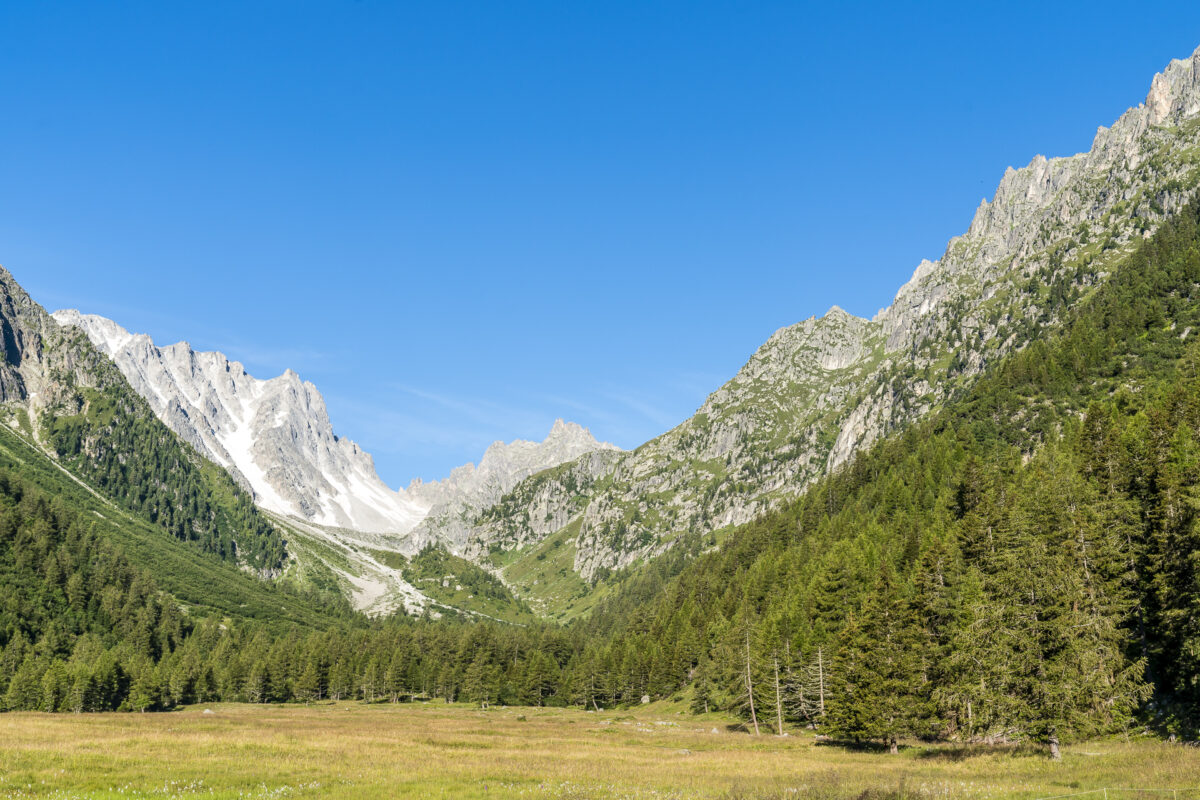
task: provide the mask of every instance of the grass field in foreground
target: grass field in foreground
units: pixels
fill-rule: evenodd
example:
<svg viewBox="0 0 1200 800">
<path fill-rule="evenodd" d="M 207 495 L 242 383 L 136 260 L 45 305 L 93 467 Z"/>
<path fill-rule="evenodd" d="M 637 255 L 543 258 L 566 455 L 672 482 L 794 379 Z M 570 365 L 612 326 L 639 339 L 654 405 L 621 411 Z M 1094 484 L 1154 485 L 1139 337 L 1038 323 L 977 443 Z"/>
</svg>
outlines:
<svg viewBox="0 0 1200 800">
<path fill-rule="evenodd" d="M 1059 765 L 1038 754 L 915 745 L 894 756 L 816 744 L 810 735 L 756 737 L 731 730 L 728 720 L 716 715 L 696 717 L 662 707 L 596 713 L 546 709 L 480 709 L 440 704 L 365 705 L 346 703 L 311 706 L 210 705 L 170 713 L 77 715 L 0 714 L 0 797 L 181 798 L 742 798 L 858 797 L 971 798 L 1037 798 L 1103 787 L 1178 788 L 1180 800 L 1200 799 L 1200 749 L 1151 741 L 1112 740 L 1068 747 Z M 1172 796 L 1109 793 L 1111 799 Z"/>
</svg>

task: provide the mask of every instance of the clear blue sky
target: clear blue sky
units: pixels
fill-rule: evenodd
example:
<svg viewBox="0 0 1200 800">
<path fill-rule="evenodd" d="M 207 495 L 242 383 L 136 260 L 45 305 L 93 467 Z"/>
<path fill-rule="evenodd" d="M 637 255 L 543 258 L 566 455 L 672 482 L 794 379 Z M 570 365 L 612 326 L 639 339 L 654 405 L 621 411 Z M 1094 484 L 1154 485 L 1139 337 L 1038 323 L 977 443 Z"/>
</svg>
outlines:
<svg viewBox="0 0 1200 800">
<path fill-rule="evenodd" d="M 1200 45 L 1200 3 L 1032 3 L 478 2 L 205 2 L 188 3 L 0 2 L 0 259 L 43 305 L 101 313 L 164 344 L 182 339 L 241 359 L 260 378 L 293 368 L 324 391 L 336 429 L 374 452 L 381 475 L 394 486 L 476 459 L 493 439 L 542 438 L 556 416 L 576 420 L 617 445 L 633 447 L 689 416 L 772 332 L 837 304 L 868 317 L 887 302 L 922 257 L 937 258 L 1010 164 L 1087 149 L 1096 129 L 1143 99 L 1153 73 Z"/>
</svg>

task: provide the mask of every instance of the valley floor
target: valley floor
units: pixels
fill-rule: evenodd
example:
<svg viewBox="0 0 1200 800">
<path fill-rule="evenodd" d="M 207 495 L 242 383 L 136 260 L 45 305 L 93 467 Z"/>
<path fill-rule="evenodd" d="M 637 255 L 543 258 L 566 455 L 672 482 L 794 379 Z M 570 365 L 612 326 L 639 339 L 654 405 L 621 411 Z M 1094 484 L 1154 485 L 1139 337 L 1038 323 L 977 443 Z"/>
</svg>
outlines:
<svg viewBox="0 0 1200 800">
<path fill-rule="evenodd" d="M 753 737 L 735 730 L 728 719 L 713 715 L 697 717 L 666 707 L 595 713 L 556 709 L 480 709 L 439 704 L 365 705 L 347 703 L 312 706 L 210 705 L 161 714 L 54 715 L 18 713 L 0 715 L 0 798 L 568 798 L 891 798 L 1039 798 L 1109 787 L 1178 790 L 1178 800 L 1200 799 L 1200 749 L 1151 741 L 1112 740 L 1068 747 L 1060 765 L 1034 754 L 914 745 L 897 756 L 818 745 L 810 735 Z M 1173 795 L 1108 791 L 1112 800 Z"/>
</svg>

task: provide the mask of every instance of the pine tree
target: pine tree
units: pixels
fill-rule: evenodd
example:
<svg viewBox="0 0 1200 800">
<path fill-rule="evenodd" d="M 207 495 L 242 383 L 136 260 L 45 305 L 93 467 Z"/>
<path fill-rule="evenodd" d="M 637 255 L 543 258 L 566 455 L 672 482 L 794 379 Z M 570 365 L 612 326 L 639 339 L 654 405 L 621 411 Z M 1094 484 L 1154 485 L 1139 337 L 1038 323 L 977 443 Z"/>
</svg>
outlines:
<svg viewBox="0 0 1200 800">
<path fill-rule="evenodd" d="M 7 710 L 33 710 L 37 708 L 41 698 L 41 679 L 46 667 L 31 654 L 26 657 L 10 681 L 6 692 L 4 705 Z"/>
<path fill-rule="evenodd" d="M 920 631 L 898 587 L 892 570 L 885 566 L 863 607 L 848 623 L 842 634 L 839 656 L 839 690 L 830 704 L 829 719 L 831 729 L 836 735 L 857 741 L 874 740 L 884 742 L 894 754 L 901 738 L 916 734 L 926 712 L 922 689 L 919 653 Z"/>
<path fill-rule="evenodd" d="M 323 695 L 322 677 L 319 663 L 314 659 L 309 659 L 304 670 L 295 682 L 294 689 L 297 698 L 307 703 L 320 701 Z"/>
<path fill-rule="evenodd" d="M 351 694 L 353 690 L 354 678 L 351 666 L 345 658 L 339 658 L 331 668 L 329 675 L 329 693 L 332 700 L 339 701 Z"/>
</svg>

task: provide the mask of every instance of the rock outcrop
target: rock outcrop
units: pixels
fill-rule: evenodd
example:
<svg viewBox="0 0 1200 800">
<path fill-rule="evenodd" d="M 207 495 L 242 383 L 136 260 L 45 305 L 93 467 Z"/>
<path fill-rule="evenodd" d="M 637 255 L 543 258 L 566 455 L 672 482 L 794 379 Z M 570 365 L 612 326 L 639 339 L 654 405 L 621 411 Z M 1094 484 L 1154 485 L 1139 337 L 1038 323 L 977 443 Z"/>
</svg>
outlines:
<svg viewBox="0 0 1200 800">
<path fill-rule="evenodd" d="M 115 362 L 136 391 L 149 402 L 156 415 L 207 458 L 223 466 L 253 492 L 257 503 L 268 510 L 326 526 L 392 534 L 407 534 L 424 516 L 429 506 L 388 488 L 377 476 L 371 456 L 352 441 L 335 436 L 321 393 L 290 370 L 271 380 L 257 380 L 239 363 L 218 352 L 196 352 L 185 341 L 159 349 L 145 334 L 131 334 L 114 321 L 65 309 L 53 314 L 59 323 L 80 328 Z"/>
<path fill-rule="evenodd" d="M 543 442 L 517 440 L 507 443 L 497 441 L 488 448 L 478 465 L 468 464 L 453 470 L 447 478 L 431 483 L 412 482 L 407 492 L 430 506 L 430 511 L 412 535 L 412 546 L 418 549 L 428 543 L 441 543 L 457 554 L 471 554 L 469 535 L 481 511 L 492 506 L 524 479 L 543 471 L 580 458 L 605 460 L 621 450 L 609 443 L 598 443 L 587 428 L 558 419 Z"/>
<path fill-rule="evenodd" d="M 491 444 L 479 463 L 458 467 L 444 480 L 427 483 L 416 481 L 406 489 L 392 490 L 377 476 L 372 457 L 355 443 L 335 434 L 321 393 L 291 370 L 271 380 L 260 380 L 220 352 L 198 352 L 184 342 L 158 348 L 147 334 L 133 334 L 109 319 L 64 309 L 52 315 L 61 325 L 80 329 L 112 360 L 159 418 L 206 457 L 224 467 L 269 511 L 328 528 L 388 536 L 372 539 L 373 545 L 411 555 L 431 541 L 462 549 L 467 522 L 479 510 L 492 504 L 525 477 L 597 450 L 615 450 L 614 446 L 597 442 L 585 428 L 558 419 L 544 442 L 517 441 Z"/>
<path fill-rule="evenodd" d="M 1191 58 L 1174 61 L 1154 80 L 1145 103 L 1126 112 L 1111 128 L 1100 128 L 1089 152 L 1062 158 L 1035 157 L 1027 167 L 1006 171 L 992 200 L 983 200 L 966 234 L 952 240 L 940 260 L 922 262 L 888 307 L 868 321 L 838 309 L 774 333 L 734 378 L 711 395 L 695 416 L 653 441 L 601 464 L 578 462 L 526 480 L 481 516 L 467 536 L 465 550 L 477 553 L 529 543 L 577 524 L 575 569 L 588 579 L 661 552 L 686 534 L 702 534 L 746 521 L 800 493 L 815 478 L 846 462 L 855 452 L 937 407 L 995 360 L 1027 343 L 1064 310 L 1052 289 L 1076 290 L 1103 279 L 1106 267 L 1195 194 L 1200 153 L 1200 49 Z"/>
</svg>

